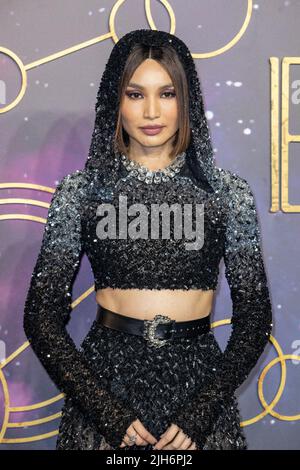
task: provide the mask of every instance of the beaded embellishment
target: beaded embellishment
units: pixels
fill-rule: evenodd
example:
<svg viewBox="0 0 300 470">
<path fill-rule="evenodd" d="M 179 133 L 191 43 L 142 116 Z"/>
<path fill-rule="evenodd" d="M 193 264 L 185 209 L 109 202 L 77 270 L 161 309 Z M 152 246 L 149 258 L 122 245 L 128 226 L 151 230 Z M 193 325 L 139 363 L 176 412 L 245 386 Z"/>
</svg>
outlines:
<svg viewBox="0 0 300 470">
<path fill-rule="evenodd" d="M 176 175 L 184 164 L 186 155 L 184 151 L 175 157 L 171 164 L 166 167 L 162 169 L 155 170 L 151 170 L 145 166 L 131 159 L 124 154 L 121 154 L 121 161 L 127 170 L 129 171 L 141 181 L 145 181 L 147 185 L 148 184 L 164 182 L 168 181 Z"/>
</svg>

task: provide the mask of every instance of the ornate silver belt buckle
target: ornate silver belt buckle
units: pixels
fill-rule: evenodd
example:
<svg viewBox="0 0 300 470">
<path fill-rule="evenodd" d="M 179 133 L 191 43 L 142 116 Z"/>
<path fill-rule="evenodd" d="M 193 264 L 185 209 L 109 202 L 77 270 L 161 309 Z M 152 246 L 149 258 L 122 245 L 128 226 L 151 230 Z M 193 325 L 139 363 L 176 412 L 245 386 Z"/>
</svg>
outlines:
<svg viewBox="0 0 300 470">
<path fill-rule="evenodd" d="M 175 330 L 172 325 L 170 332 L 171 330 L 171 337 L 167 339 L 162 339 L 155 337 L 155 331 L 158 324 L 168 324 L 172 323 L 173 326 L 175 322 L 176 321 L 165 315 L 160 314 L 156 314 L 153 320 L 144 320 L 144 337 L 149 343 L 158 348 L 164 345 L 168 342 L 173 338 L 173 334 Z"/>
</svg>

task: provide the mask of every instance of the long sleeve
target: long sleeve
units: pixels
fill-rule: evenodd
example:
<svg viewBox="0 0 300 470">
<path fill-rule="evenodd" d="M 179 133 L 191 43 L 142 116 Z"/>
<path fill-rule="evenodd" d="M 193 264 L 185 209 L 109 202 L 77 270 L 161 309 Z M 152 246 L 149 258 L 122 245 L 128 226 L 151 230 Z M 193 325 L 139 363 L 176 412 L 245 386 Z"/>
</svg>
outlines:
<svg viewBox="0 0 300 470">
<path fill-rule="evenodd" d="M 120 444 L 130 423 L 136 419 L 135 413 L 126 407 L 109 392 L 104 381 L 98 379 L 81 351 L 77 349 L 75 344 L 65 328 L 70 318 L 71 308 L 72 285 L 78 270 L 83 253 L 82 242 L 80 210 L 80 195 L 82 191 L 82 175 L 78 170 L 72 174 L 65 176 L 57 186 L 52 198 L 44 231 L 41 248 L 33 271 L 24 309 L 23 326 L 26 335 L 36 355 L 59 390 L 67 396 L 71 396 L 74 403 L 91 421 L 96 428 L 113 448 L 117 448 Z"/>
<path fill-rule="evenodd" d="M 182 405 L 174 413 L 172 422 L 177 424 L 197 445 L 198 449 L 202 449 L 220 414 L 228 405 L 230 399 L 237 389 L 245 380 L 263 352 L 270 336 L 272 329 L 272 309 L 270 300 L 267 279 L 261 249 L 260 230 L 254 197 L 251 189 L 247 181 L 236 175 L 229 191 L 229 201 L 226 213 L 226 222 L 223 253 L 225 268 L 225 275 L 230 288 L 232 304 L 232 331 L 222 357 L 201 389 L 195 394 L 190 402 Z"/>
</svg>

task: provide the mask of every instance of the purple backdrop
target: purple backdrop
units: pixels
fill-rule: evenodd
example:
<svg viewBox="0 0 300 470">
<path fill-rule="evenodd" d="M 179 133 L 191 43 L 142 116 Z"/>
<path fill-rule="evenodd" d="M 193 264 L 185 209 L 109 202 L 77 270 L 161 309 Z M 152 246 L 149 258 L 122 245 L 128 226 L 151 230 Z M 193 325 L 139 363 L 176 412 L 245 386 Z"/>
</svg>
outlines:
<svg viewBox="0 0 300 470">
<path fill-rule="evenodd" d="M 72 0 L 45 2 L 9 0 L 1 2 L 0 12 L 0 264 L 0 379 L 0 449 L 54 449 L 63 399 L 28 345 L 22 326 L 24 302 L 41 241 L 43 226 L 52 192 L 58 181 L 66 174 L 83 167 L 88 152 L 94 121 L 94 106 L 101 75 L 115 40 L 132 29 L 155 28 L 170 31 L 182 38 L 194 54 L 201 82 L 218 166 L 230 169 L 247 179 L 254 191 L 259 212 L 264 256 L 268 275 L 274 314 L 273 337 L 257 366 L 239 390 L 238 396 L 242 419 L 250 449 L 300 449 L 300 416 L 299 381 L 300 328 L 298 307 L 299 283 L 299 212 L 271 211 L 271 166 L 271 74 L 270 57 L 296 57 L 300 55 L 299 28 L 300 0 L 278 0 L 253 2 L 245 0 L 170 1 L 171 17 L 161 2 L 151 2 L 151 15 L 147 15 L 143 0 L 134 0 L 122 3 L 114 16 L 112 9 L 116 2 L 111 0 L 81 2 Z M 68 329 L 78 345 L 89 329 L 96 313 L 94 291 L 74 311 Z M 231 309 L 229 291 L 222 266 L 213 317 L 214 321 L 230 318 Z M 297 204 L 300 199 L 298 179 L 300 172 L 297 144 L 292 144 L 290 152 L 290 203 Z M 79 275 L 74 286 L 74 300 L 93 286 L 93 278 L 89 262 L 84 258 Z M 278 354 L 285 355 L 281 366 L 278 362 L 271 367 L 263 381 L 263 394 L 267 404 L 271 404 L 281 383 L 282 389 L 278 402 L 267 413 L 258 394 L 258 381 L 262 382 L 261 372 Z M 298 98 L 290 101 L 290 132 L 299 133 Z M 223 350 L 230 333 L 230 324 L 216 327 L 215 334 Z M 299 65 L 291 69 L 289 93 L 298 87 Z M 273 133 L 280 130 L 280 122 L 274 122 Z"/>
</svg>

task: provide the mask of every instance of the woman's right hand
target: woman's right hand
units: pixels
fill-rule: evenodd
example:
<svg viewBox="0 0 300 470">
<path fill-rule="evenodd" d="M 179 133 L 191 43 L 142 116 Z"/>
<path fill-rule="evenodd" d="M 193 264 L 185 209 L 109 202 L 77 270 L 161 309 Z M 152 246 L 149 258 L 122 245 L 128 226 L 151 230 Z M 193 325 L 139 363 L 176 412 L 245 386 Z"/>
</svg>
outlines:
<svg viewBox="0 0 300 470">
<path fill-rule="evenodd" d="M 154 444 L 158 441 L 144 426 L 139 419 L 135 419 L 127 429 L 124 437 L 120 446 L 118 447 L 123 447 L 127 445 L 130 446 L 134 445 L 143 446 L 147 445 L 149 443 Z M 130 439 L 129 441 L 130 436 L 136 436 L 135 441 L 130 443 Z"/>
</svg>

